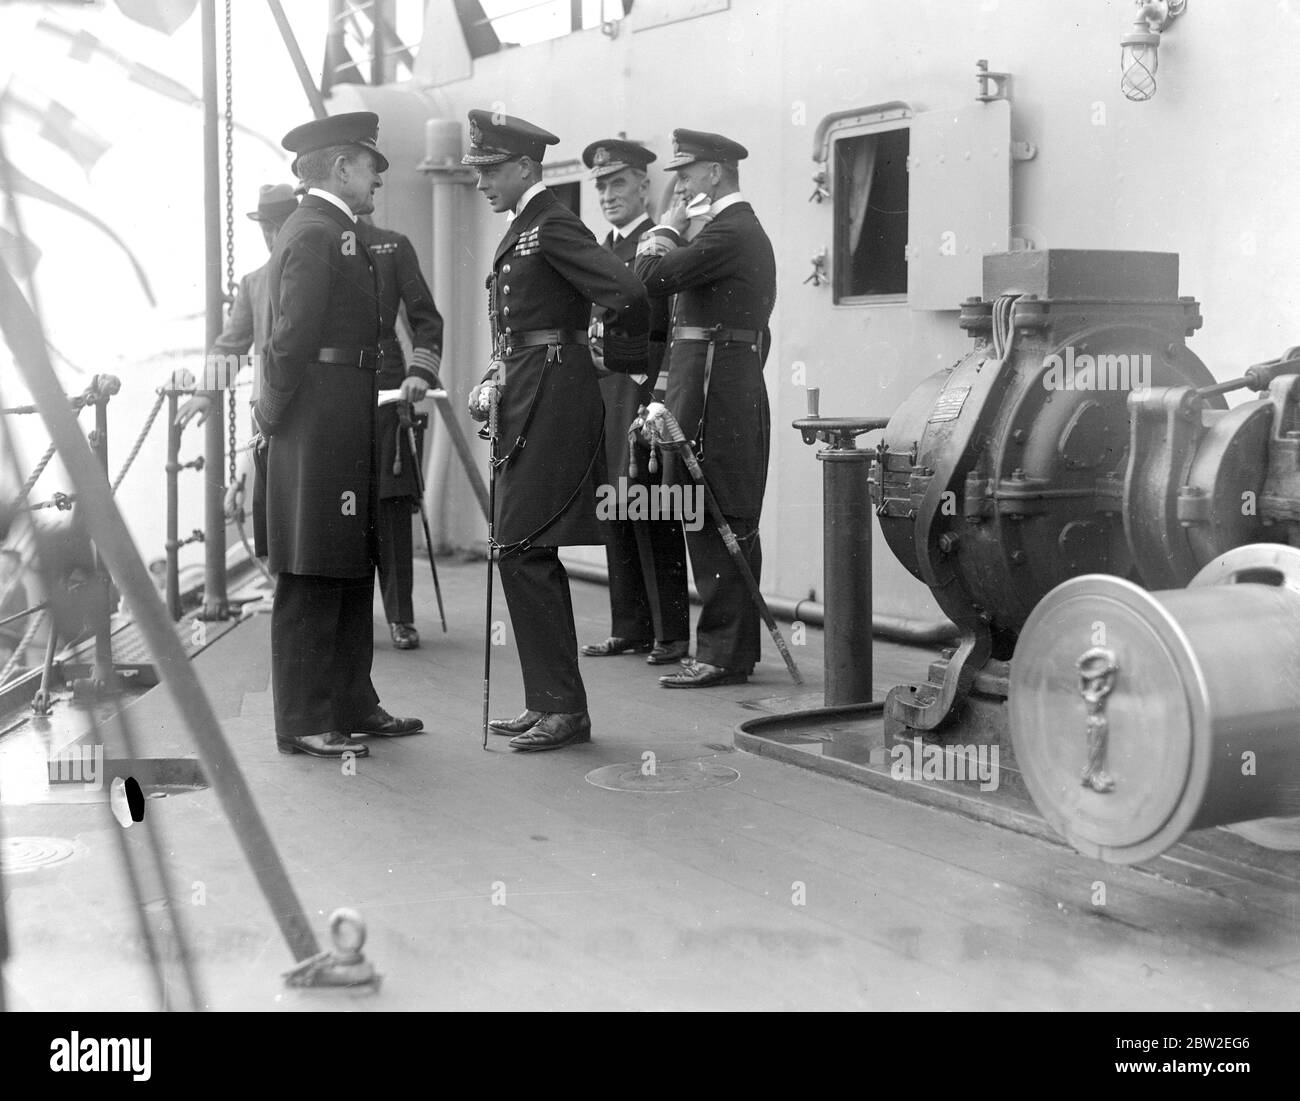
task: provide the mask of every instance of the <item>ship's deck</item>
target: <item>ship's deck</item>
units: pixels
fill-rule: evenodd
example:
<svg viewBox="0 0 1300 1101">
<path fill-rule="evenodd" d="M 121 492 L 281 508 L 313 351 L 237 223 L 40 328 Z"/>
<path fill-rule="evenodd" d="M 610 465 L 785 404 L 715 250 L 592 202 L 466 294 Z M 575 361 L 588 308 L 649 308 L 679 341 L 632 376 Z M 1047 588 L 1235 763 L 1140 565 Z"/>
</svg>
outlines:
<svg viewBox="0 0 1300 1101">
<path fill-rule="evenodd" d="M 499 737 L 480 748 L 483 564 L 439 560 L 450 631 L 442 636 L 424 563 L 416 561 L 421 650 L 393 651 L 377 604 L 374 680 L 389 711 L 423 717 L 428 734 L 373 744 L 352 777 L 330 762 L 278 755 L 272 742 L 268 618 L 256 615 L 214 641 L 194 661 L 305 909 L 323 943 L 330 911 L 355 906 L 369 923 L 367 954 L 384 978 L 378 994 L 290 990 L 280 977 L 293 961 L 211 789 L 150 800 L 207 1004 L 216 1009 L 923 1009 L 1248 1010 L 1300 1008 L 1300 855 L 1276 856 L 1265 874 L 1212 881 L 1100 864 L 1058 844 L 733 748 L 735 726 L 796 693 L 772 647 L 750 684 L 703 691 L 665 692 L 640 657 L 582 659 L 593 721 L 593 744 L 547 754 L 513 754 Z M 150 1009 L 156 1004 L 111 815 L 104 803 L 10 802 L 1 809 L 2 836 L 70 841 L 70 858 L 3 879 L 13 956 L 4 972 L 12 1009 Z M 193 757 L 185 725 L 164 687 L 139 696 L 127 708 L 144 757 Z M 877 642 L 877 692 L 922 673 L 933 654 Z M 608 624 L 606 590 L 577 581 L 572 585 L 580 640 L 603 638 Z M 522 684 L 512 646 L 494 652 L 493 714 L 515 713 Z M 796 654 L 814 695 L 821 690 L 821 633 L 813 628 Z M 29 720 L 0 737 L 11 755 L 44 736 Z M 664 790 L 618 780 L 630 768 L 636 776 L 651 752 Z M 145 910 L 156 917 L 161 893 L 155 886 Z M 127 832 L 142 853 L 139 826 Z"/>
</svg>

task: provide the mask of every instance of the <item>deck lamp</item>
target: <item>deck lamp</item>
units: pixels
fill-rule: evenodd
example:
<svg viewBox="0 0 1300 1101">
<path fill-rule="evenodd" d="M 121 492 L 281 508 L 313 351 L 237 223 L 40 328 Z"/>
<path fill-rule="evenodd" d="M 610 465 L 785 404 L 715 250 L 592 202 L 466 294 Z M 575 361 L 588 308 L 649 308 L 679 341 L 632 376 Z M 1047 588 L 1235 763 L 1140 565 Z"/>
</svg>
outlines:
<svg viewBox="0 0 1300 1101">
<path fill-rule="evenodd" d="M 1130 31 L 1121 37 L 1121 90 L 1127 98 L 1136 102 L 1146 101 L 1153 97 L 1157 88 L 1155 76 L 1158 66 L 1158 52 L 1161 34 L 1186 10 L 1187 0 L 1136 0 L 1140 10 Z"/>
</svg>

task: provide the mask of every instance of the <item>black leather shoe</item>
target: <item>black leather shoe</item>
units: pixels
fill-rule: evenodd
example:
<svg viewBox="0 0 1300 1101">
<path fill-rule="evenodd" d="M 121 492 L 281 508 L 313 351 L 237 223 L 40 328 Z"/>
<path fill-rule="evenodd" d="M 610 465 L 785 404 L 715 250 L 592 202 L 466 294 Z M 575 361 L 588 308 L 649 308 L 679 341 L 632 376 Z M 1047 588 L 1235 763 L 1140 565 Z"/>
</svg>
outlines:
<svg viewBox="0 0 1300 1101">
<path fill-rule="evenodd" d="M 667 664 L 678 662 L 689 654 L 689 645 L 688 641 L 674 641 L 672 642 L 656 642 L 655 646 L 646 659 L 647 663 L 652 665 Z"/>
<path fill-rule="evenodd" d="M 395 718 L 381 708 L 377 708 L 372 714 L 352 725 L 351 731 L 355 735 L 375 735 L 385 737 L 405 736 L 422 732 L 424 728 L 421 720 L 414 718 Z"/>
<path fill-rule="evenodd" d="M 570 713 L 547 713 L 529 730 L 512 739 L 509 744 L 512 749 L 523 751 L 535 751 L 550 750 L 591 741 L 590 731 L 591 725 L 588 711 Z"/>
<path fill-rule="evenodd" d="M 404 650 L 419 648 L 420 642 L 418 632 L 412 624 L 391 623 L 390 628 L 390 633 L 395 649 Z"/>
<path fill-rule="evenodd" d="M 732 670 L 693 660 L 679 671 L 659 677 L 659 684 L 666 688 L 699 688 L 724 685 L 747 683 L 748 673 L 737 670 Z"/>
<path fill-rule="evenodd" d="M 543 716 L 542 712 L 531 710 L 526 710 L 514 719 L 500 719 L 490 720 L 488 726 L 490 733 L 507 736 L 513 736 L 521 734 L 532 728 Z"/>
<path fill-rule="evenodd" d="M 323 733 L 286 738 L 276 736 L 277 748 L 280 753 L 287 755 L 299 753 L 321 758 L 340 758 L 346 753 L 350 753 L 359 758 L 370 756 L 368 746 L 350 739 L 335 730 Z"/>
<path fill-rule="evenodd" d="M 615 636 L 611 636 L 601 643 L 582 646 L 580 652 L 586 656 L 613 656 L 636 653 L 648 653 L 653 647 L 653 642 L 631 640 Z"/>
</svg>

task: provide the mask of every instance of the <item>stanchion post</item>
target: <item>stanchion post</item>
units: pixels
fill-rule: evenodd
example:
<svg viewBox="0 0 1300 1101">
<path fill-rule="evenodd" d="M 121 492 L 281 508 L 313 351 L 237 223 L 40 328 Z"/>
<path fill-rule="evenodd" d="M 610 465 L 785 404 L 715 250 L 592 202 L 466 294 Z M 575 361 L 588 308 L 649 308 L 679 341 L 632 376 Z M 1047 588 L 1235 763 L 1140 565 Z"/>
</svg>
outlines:
<svg viewBox="0 0 1300 1101">
<path fill-rule="evenodd" d="M 856 436 L 886 426 L 888 418 L 821 418 L 818 411 L 818 390 L 808 390 L 809 417 L 793 422 L 807 444 L 823 442 L 828 445 L 816 454 L 823 464 L 824 662 L 825 667 L 824 702 L 829 707 L 871 702 L 872 696 L 872 525 L 868 480 L 873 451 L 857 448 Z"/>
<path fill-rule="evenodd" d="M 168 435 L 166 467 L 167 510 L 166 523 L 166 600 L 169 613 L 173 621 L 179 621 L 182 615 L 179 581 L 179 559 L 178 516 L 181 428 L 176 422 L 178 407 L 178 396 L 175 388 L 169 388 L 167 395 Z"/>
</svg>

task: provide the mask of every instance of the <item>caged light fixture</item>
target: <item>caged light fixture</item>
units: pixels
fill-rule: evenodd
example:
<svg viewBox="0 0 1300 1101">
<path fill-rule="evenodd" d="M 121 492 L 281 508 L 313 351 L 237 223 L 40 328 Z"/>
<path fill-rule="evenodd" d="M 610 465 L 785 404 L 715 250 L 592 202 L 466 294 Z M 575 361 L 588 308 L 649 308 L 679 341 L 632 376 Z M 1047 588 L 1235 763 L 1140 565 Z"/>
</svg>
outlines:
<svg viewBox="0 0 1300 1101">
<path fill-rule="evenodd" d="M 1186 10 L 1188 0 L 1135 0 L 1140 10 L 1131 30 L 1121 37 L 1121 90 L 1128 99 L 1139 102 L 1151 99 L 1157 88 L 1155 76 L 1158 66 L 1158 52 L 1161 34 Z"/>
</svg>

